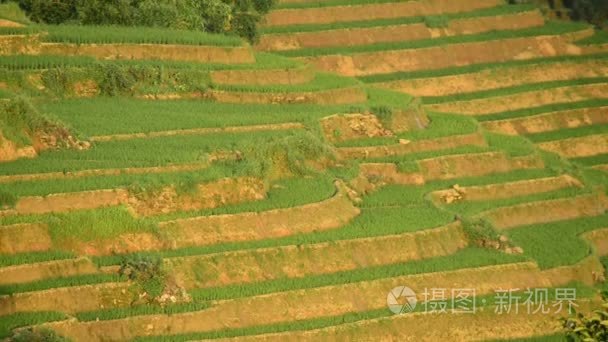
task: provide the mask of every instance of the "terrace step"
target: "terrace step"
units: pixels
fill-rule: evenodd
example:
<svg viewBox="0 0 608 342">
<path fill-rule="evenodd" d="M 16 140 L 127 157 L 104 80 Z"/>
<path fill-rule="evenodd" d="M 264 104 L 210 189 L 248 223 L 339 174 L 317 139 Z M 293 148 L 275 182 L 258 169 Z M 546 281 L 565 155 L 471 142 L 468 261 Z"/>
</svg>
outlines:
<svg viewBox="0 0 608 342">
<path fill-rule="evenodd" d="M 79 322 L 75 320 L 52 323 L 43 325 L 71 339 L 92 341 L 111 340 L 131 340 L 138 336 L 157 336 L 171 334 L 184 334 L 229 329 L 234 329 L 330 316 L 386 308 L 386 294 L 396 286 L 406 284 L 421 297 L 425 288 L 461 288 L 474 289 L 477 295 L 491 294 L 496 289 L 527 288 L 547 288 L 563 285 L 575 279 L 583 279 L 587 283 L 593 282 L 591 271 L 603 272 L 602 264 L 595 258 L 589 258 L 576 265 L 541 271 L 535 264 L 530 262 L 452 271 L 405 276 L 301 290 L 295 290 L 252 297 L 217 302 L 211 308 L 201 311 L 168 315 L 156 315 L 140 316 L 108 321 Z M 300 302 L 308 305 L 295 305 Z"/>
<path fill-rule="evenodd" d="M 582 236 L 593 245 L 598 256 L 608 256 L 608 227 L 603 229 L 595 230 L 587 233 Z"/>
<path fill-rule="evenodd" d="M 371 18 L 381 19 L 433 15 L 445 13 L 454 13 L 470 11 L 479 9 L 495 7 L 503 3 L 498 0 L 462 0 L 458 1 L 442 0 L 426 0 L 424 1 L 413 1 L 389 3 L 342 6 L 335 6 L 315 8 L 291 9 L 280 9 L 272 10 L 265 17 L 265 23 L 262 25 L 268 27 L 307 24 L 318 24 L 367 20 Z"/>
<path fill-rule="evenodd" d="M 481 214 L 481 216 L 489 220 L 497 229 L 502 230 L 511 229 L 517 227 L 545 223 L 568 220 L 577 218 L 597 216 L 605 213 L 608 208 L 608 197 L 602 193 L 597 194 L 586 195 L 569 198 L 534 202 L 494 209 Z"/>
<path fill-rule="evenodd" d="M 525 92 L 512 95 L 495 97 L 490 97 L 472 100 L 450 102 L 442 104 L 424 106 L 427 110 L 475 116 L 489 115 L 509 111 L 524 109 L 532 107 L 537 107 L 550 104 L 567 103 L 593 99 L 603 99 L 608 98 L 608 83 L 596 83 L 583 85 L 569 86 Z"/>
<path fill-rule="evenodd" d="M 172 269 L 178 282 L 186 288 L 199 288 L 258 282 L 287 277 L 295 278 L 353 270 L 362 268 L 386 265 L 441 256 L 450 255 L 467 246 L 468 243 L 459 221 L 442 227 L 411 233 L 310 244 L 258 249 L 198 256 L 166 259 L 165 263 Z M 399 249 L 401 253 L 386 253 L 386 251 Z M 201 274 L 208 274 L 203 280 L 197 275 Z"/>
<path fill-rule="evenodd" d="M 230 70 L 212 71 L 210 74 L 211 80 L 214 84 L 227 85 L 272 85 L 276 84 L 291 85 L 308 83 L 314 79 L 315 75 L 314 71 L 308 66 L 286 69 L 256 70 Z"/>
<path fill-rule="evenodd" d="M 542 193 L 549 192 L 565 188 L 574 187 L 582 188 L 583 184 L 577 179 L 569 175 L 560 175 L 562 176 L 527 180 L 478 186 L 459 187 L 455 185 L 452 189 L 435 191 L 430 194 L 432 201 L 437 204 L 449 204 L 464 201 L 481 201 L 503 199 Z"/>
<path fill-rule="evenodd" d="M 340 158 L 345 159 L 359 159 L 378 158 L 392 156 L 403 155 L 420 152 L 444 150 L 464 146 L 488 146 L 482 133 L 477 132 L 472 134 L 445 137 L 441 138 L 413 141 L 405 144 L 401 144 L 378 146 L 352 147 L 341 147 L 337 148 L 337 152 Z"/>
<path fill-rule="evenodd" d="M 572 158 L 593 156 L 608 153 L 608 134 L 599 134 L 593 135 L 565 139 L 561 140 L 544 142 L 536 144 L 540 149 L 558 154 L 563 157 L 568 158 Z"/>
<path fill-rule="evenodd" d="M 48 251 L 52 246 L 52 242 L 46 226 L 39 224 L 14 224 L 16 225 L 0 226 L 0 255 L 14 254 L 30 252 L 37 252 Z M 4 279 L 8 279 L 0 277 L 0 283 Z"/>
<path fill-rule="evenodd" d="M 589 60 L 580 61 L 540 62 L 536 64 L 530 64 L 510 66 L 498 66 L 471 73 L 455 74 L 446 76 L 402 79 L 393 81 L 373 83 L 377 86 L 417 96 L 443 96 L 476 92 L 543 82 L 573 80 L 583 78 L 608 77 L 608 60 L 600 59 L 594 60 L 593 56 L 589 56 Z"/>
<path fill-rule="evenodd" d="M 580 47 L 576 46 L 571 43 L 574 36 L 585 34 L 589 30 L 585 30 L 576 33 L 564 35 L 552 35 L 503 39 L 477 42 L 441 45 L 427 48 L 382 51 L 365 53 L 356 53 L 349 55 L 329 55 L 313 57 L 303 57 L 298 59 L 313 64 L 321 70 L 336 72 L 348 76 L 363 76 L 401 72 L 443 69 L 453 67 L 484 63 L 505 62 L 515 60 L 522 60 L 565 55 L 581 55 L 583 52 Z M 379 59 L 383 63 L 378 63 Z"/>
<path fill-rule="evenodd" d="M 554 112 L 526 117 L 500 120 L 483 122 L 482 126 L 489 131 L 512 135 L 523 135 L 554 131 L 565 129 L 608 123 L 608 107 L 603 107 L 578 109 Z"/>
<path fill-rule="evenodd" d="M 489 17 L 482 17 L 450 20 L 448 27 L 436 29 L 427 27 L 425 23 L 384 26 L 368 28 L 339 29 L 335 30 L 281 34 L 264 34 L 255 48 L 264 51 L 280 51 L 337 46 L 346 46 L 365 45 L 386 42 L 392 42 L 418 40 L 486 32 L 494 30 L 512 30 L 541 26 L 545 23 L 539 11 L 535 10 L 530 12 Z"/>
<path fill-rule="evenodd" d="M 425 180 L 442 180 L 481 176 L 498 173 L 507 173 L 515 170 L 530 169 L 539 169 L 544 168 L 544 163 L 540 158 L 534 155 L 521 157 L 508 157 L 504 152 L 486 152 L 488 153 L 465 154 L 446 156 L 421 160 L 417 161 Z"/>
<path fill-rule="evenodd" d="M 76 259 L 71 259 L 43 262 L 10 266 L 0 268 L 0 285 L 17 284 L 33 282 L 45 279 L 67 277 L 81 275 L 97 274 L 99 271 L 96 265 L 91 262 L 88 258 L 80 258 Z M 42 234 L 41 238 L 45 238 Z"/>
</svg>

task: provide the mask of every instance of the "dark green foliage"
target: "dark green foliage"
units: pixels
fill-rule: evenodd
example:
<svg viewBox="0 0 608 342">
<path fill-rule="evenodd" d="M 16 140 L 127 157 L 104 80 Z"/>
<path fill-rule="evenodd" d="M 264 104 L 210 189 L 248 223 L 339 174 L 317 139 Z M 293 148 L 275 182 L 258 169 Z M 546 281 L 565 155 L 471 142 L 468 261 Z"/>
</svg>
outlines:
<svg viewBox="0 0 608 342">
<path fill-rule="evenodd" d="M 64 68 L 54 68 L 46 70 L 42 74 L 42 80 L 45 87 L 50 90 L 55 94 L 59 96 L 63 96 L 69 92 L 71 81 L 70 73 Z"/>
<path fill-rule="evenodd" d="M 567 318 L 562 318 L 563 327 L 566 329 L 568 338 L 572 341 L 599 342 L 608 341 L 608 311 L 608 300 L 604 299 L 602 307 L 587 315 L 581 313 L 577 313 L 571 317 Z"/>
<path fill-rule="evenodd" d="M 99 87 L 101 94 L 111 96 L 130 94 L 132 91 L 136 81 L 133 75 L 127 67 L 122 67 L 115 64 L 98 64 L 97 69 L 100 78 L 99 81 Z"/>
<path fill-rule="evenodd" d="M 77 17 L 77 13 L 76 0 L 20 0 L 19 3 L 20 7 L 29 14 L 31 20 L 38 22 L 43 22 L 51 24 L 57 24 L 76 19 Z"/>
<path fill-rule="evenodd" d="M 14 195 L 10 193 L 2 191 L 0 191 L 0 208 L 4 207 L 5 206 L 13 206 L 15 205 L 17 201 L 17 197 Z"/>
<path fill-rule="evenodd" d="M 14 342 L 68 342 L 69 340 L 59 335 L 52 330 L 44 328 L 33 328 L 29 327 L 31 328 L 22 329 L 15 332 L 9 339 L 9 341 Z"/>
<path fill-rule="evenodd" d="M 571 17 L 576 20 L 584 20 L 598 26 L 606 26 L 606 22 L 608 21 L 608 2 L 604 0 L 567 0 L 563 3 L 571 9 Z"/>
<path fill-rule="evenodd" d="M 163 269 L 162 258 L 151 256 L 141 256 L 138 255 L 124 259 L 120 266 L 119 275 L 128 279 L 134 282 L 136 286 L 140 288 L 143 292 L 147 293 L 147 297 L 151 300 L 161 295 L 165 287 L 165 283 L 166 275 Z"/>
</svg>

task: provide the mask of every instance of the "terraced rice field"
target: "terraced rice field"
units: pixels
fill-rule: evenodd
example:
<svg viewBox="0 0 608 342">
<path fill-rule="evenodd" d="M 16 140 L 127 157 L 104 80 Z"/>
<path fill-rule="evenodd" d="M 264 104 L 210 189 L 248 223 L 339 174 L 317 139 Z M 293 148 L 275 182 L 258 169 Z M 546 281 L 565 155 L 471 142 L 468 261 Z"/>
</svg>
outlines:
<svg viewBox="0 0 608 342">
<path fill-rule="evenodd" d="M 525 289 L 576 288 L 580 309 L 589 310 L 598 300 L 598 289 L 605 285 L 605 268 L 599 259 L 608 255 L 608 48 L 587 24 L 548 20 L 534 5 L 509 5 L 501 0 L 321 1 L 281 0 L 267 16 L 260 41 L 252 47 L 235 37 L 158 29 L 37 25 L 0 10 L 0 301 L 0 340 L 25 327 L 51 330 L 74 341 L 329 341 L 366 340 L 459 341 L 563 337 L 559 318 L 567 313 L 527 314 L 522 300 L 519 312 L 498 313 L 494 304 L 497 290 L 513 289 L 523 298 Z M 412 313 L 393 314 L 387 305 L 387 294 L 398 285 L 413 289 L 419 305 Z M 147 281 L 118 274 L 125 262 L 157 261 L 163 271 Z M 477 306 L 475 313 L 453 314 L 457 289 L 469 289 Z M 446 289 L 446 313 L 429 313 L 422 309 L 437 304 L 423 294 L 429 289 Z"/>
</svg>

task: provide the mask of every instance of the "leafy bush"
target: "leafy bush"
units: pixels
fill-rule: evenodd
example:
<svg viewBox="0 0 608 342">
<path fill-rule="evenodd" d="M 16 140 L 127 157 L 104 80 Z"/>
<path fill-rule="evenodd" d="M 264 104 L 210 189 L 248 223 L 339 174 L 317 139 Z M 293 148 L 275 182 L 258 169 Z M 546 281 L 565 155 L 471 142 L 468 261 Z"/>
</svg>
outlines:
<svg viewBox="0 0 608 342">
<path fill-rule="evenodd" d="M 101 94 L 111 96 L 126 94 L 130 94 L 135 84 L 135 78 L 127 67 L 122 67 L 115 64 L 98 64 L 97 68 L 99 77 L 99 87 Z"/>
<path fill-rule="evenodd" d="M 135 256 L 124 259 L 120 265 L 119 274 L 121 277 L 125 277 L 135 283 L 137 292 L 142 291 L 146 293 L 149 301 L 153 300 L 162 294 L 165 287 L 166 275 L 163 269 L 163 265 L 162 258 L 150 256 Z"/>
<path fill-rule="evenodd" d="M 581 313 L 577 313 L 572 317 L 566 318 L 562 318 L 562 323 L 567 332 L 567 337 L 573 341 L 598 342 L 608 341 L 608 312 L 606 311 L 608 308 L 608 301 L 605 297 L 601 309 L 595 310 L 588 316 Z"/>
<path fill-rule="evenodd" d="M 29 327 L 31 328 L 21 329 L 16 331 L 7 341 L 14 342 L 68 342 L 69 340 L 59 335 L 52 330 L 48 329 L 37 328 L 33 328 Z"/>
</svg>

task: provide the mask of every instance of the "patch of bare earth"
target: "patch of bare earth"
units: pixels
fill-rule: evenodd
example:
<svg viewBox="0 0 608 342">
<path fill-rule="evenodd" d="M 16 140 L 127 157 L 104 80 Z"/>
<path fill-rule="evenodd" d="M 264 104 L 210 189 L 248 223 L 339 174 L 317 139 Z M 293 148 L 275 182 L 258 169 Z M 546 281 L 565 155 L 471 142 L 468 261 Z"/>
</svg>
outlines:
<svg viewBox="0 0 608 342">
<path fill-rule="evenodd" d="M 128 195 L 128 191 L 121 189 L 113 189 L 111 190 L 100 190 L 60 194 L 53 194 L 45 197 L 39 196 L 23 197 L 19 199 L 15 207 L 17 214 L 39 214 L 55 212 L 64 212 L 76 210 L 82 210 L 113 206 L 119 205 L 126 202 Z"/>
<path fill-rule="evenodd" d="M 165 259 L 181 286 L 188 288 L 196 288 L 220 286 L 231 284 L 263 281 L 287 277 L 298 278 L 313 275 L 325 274 L 422 259 L 452 254 L 468 245 L 461 223 L 457 222 L 443 227 L 412 233 L 305 245 L 260 249 L 191 257 Z M 391 250 L 400 250 L 400 253 L 385 253 Z"/>
<path fill-rule="evenodd" d="M 431 197 L 434 202 L 440 204 L 449 204 L 462 201 L 480 201 L 502 199 L 510 198 L 548 192 L 570 187 L 583 187 L 583 184 L 575 178 L 569 175 L 561 175 L 561 176 L 504 183 L 479 186 L 461 187 L 455 184 L 452 188 L 445 190 L 435 191 L 431 193 Z"/>
<path fill-rule="evenodd" d="M 600 107 L 596 108 L 588 108 L 554 112 L 550 113 L 526 117 L 493 121 L 483 122 L 481 126 L 490 131 L 511 135 L 522 135 L 546 132 L 579 127 L 608 123 L 608 107 Z"/>
<path fill-rule="evenodd" d="M 4 138 L 0 131 L 0 162 L 6 161 L 10 161 L 23 158 L 35 158 L 37 155 L 37 153 L 33 146 L 29 146 L 19 147 L 16 144 L 9 140 Z"/>
<path fill-rule="evenodd" d="M 473 73 L 427 78 L 402 80 L 380 83 L 376 85 L 416 96 L 442 96 L 496 89 L 534 83 L 553 81 L 563 81 L 584 78 L 603 77 L 608 76 L 608 63 L 603 60 L 590 60 L 581 62 L 566 62 L 546 63 L 509 67 L 501 67 L 489 69 Z"/>
<path fill-rule="evenodd" d="M 427 106 L 427 110 L 477 116 L 491 114 L 559 103 L 567 103 L 593 99 L 599 99 L 608 98 L 608 84 L 605 83 L 601 84 L 595 84 L 575 86 L 571 86 L 527 92 L 523 93 L 505 96 L 479 99 L 466 101 L 459 101 Z"/>
<path fill-rule="evenodd" d="M 594 249 L 598 256 L 604 256 L 608 255 L 608 227 L 603 229 L 595 230 L 587 233 L 583 235 L 585 239 L 589 241 L 593 245 Z"/>
<path fill-rule="evenodd" d="M 278 26 L 302 24 L 315 24 L 369 20 L 369 18 L 380 19 L 430 15 L 444 13 L 444 14 L 471 11 L 477 9 L 496 7 L 502 3 L 498 0 L 463 0 L 459 1 L 441 0 L 429 0 L 427 1 L 413 1 L 378 4 L 321 7 L 315 8 L 293 9 L 281 9 L 273 10 L 265 16 L 264 26 Z"/>
<path fill-rule="evenodd" d="M 96 265 L 86 258 L 52 261 L 28 264 L 10 266 L 0 268 L 0 285 L 27 283 L 52 278 L 60 278 L 81 275 L 94 274 L 99 272 Z"/>
<path fill-rule="evenodd" d="M 331 55 L 301 58 L 301 60 L 310 62 L 322 70 L 334 72 L 348 76 L 363 76 L 389 73 L 441 69 L 474 64 L 502 62 L 514 60 L 522 60 L 564 55 L 581 55 L 581 49 L 570 42 L 571 37 L 563 36 L 536 36 L 538 37 L 515 38 L 478 42 L 444 45 L 426 48 L 360 53 L 349 55 Z"/>
<path fill-rule="evenodd" d="M 487 175 L 497 173 L 506 173 L 514 170 L 543 168 L 544 164 L 542 160 L 536 156 L 532 156 L 516 157 L 510 158 L 505 154 L 501 152 L 487 152 L 489 153 L 467 154 L 455 155 L 419 160 L 418 164 L 425 180 L 443 180 Z"/>
<path fill-rule="evenodd" d="M 337 148 L 337 152 L 340 158 L 347 159 L 359 159 L 376 158 L 401 155 L 422 152 L 450 149 L 462 146 L 487 146 L 484 136 L 480 133 L 475 133 L 471 134 L 445 137 L 440 138 L 414 141 L 405 140 L 401 139 L 398 144 L 390 145 L 369 146 L 359 147 L 343 147 Z"/>
<path fill-rule="evenodd" d="M 383 137 L 393 136 L 392 132 L 384 127 L 378 118 L 372 114 L 339 114 L 323 118 L 320 122 L 323 132 L 327 140 L 333 143 L 362 138 Z"/>
<path fill-rule="evenodd" d="M 480 33 L 495 30 L 520 29 L 537 26 L 542 26 L 545 22 L 539 11 L 530 12 L 498 16 L 450 20 L 448 28 L 435 29 L 429 28 L 423 23 L 403 25 L 383 26 L 368 28 L 359 28 L 282 34 L 267 34 L 262 36 L 255 48 L 266 51 L 276 51 L 293 50 L 305 48 L 315 48 L 335 46 L 346 46 L 365 45 L 386 42 L 393 42 L 417 40 L 459 35 Z"/>
<path fill-rule="evenodd" d="M 32 252 L 40 252 L 49 250 L 52 246 L 52 242 L 47 229 L 45 226 L 38 224 L 14 224 L 16 225 L 0 226 L 0 254 L 12 254 Z"/>
<path fill-rule="evenodd" d="M 568 158 L 585 157 L 608 153 L 608 134 L 600 134 L 596 135 L 593 135 L 581 137 L 571 138 L 561 140 L 538 143 L 537 146 L 543 150 L 559 154 L 561 156 Z"/>
<path fill-rule="evenodd" d="M 24 27 L 26 26 L 20 23 L 5 19 L 0 19 L 0 27 L 6 27 L 17 28 Z"/>
<path fill-rule="evenodd" d="M 340 104 L 361 103 L 367 101 L 367 94 L 361 87 L 352 87 L 350 88 L 345 88 L 308 92 L 279 93 L 263 92 L 243 92 L 214 90 L 210 92 L 209 98 L 215 101 L 223 103 L 247 103 L 270 104 L 296 104 L 300 103 L 319 104 Z"/>
<path fill-rule="evenodd" d="M 239 178 L 226 178 L 213 182 L 197 185 L 190 189 L 193 193 L 178 193 L 174 186 L 166 187 L 158 191 L 151 194 L 137 195 L 131 195 L 125 201 L 135 214 L 139 216 L 149 216 L 169 213 L 179 211 L 190 211 L 203 209 L 214 208 L 225 205 L 261 200 L 266 197 L 266 189 L 263 180 L 255 178 L 245 177 Z"/>
<path fill-rule="evenodd" d="M 273 324 L 284 322 L 345 314 L 386 308 L 386 294 L 397 285 L 407 284 L 421 299 L 425 288 L 452 288 L 456 285 L 460 288 L 474 289 L 477 295 L 492 294 L 497 289 L 526 288 L 547 288 L 563 285 L 575 279 L 591 284 L 591 268 L 603 274 L 603 267 L 596 257 L 591 265 L 575 265 L 542 272 L 535 264 L 530 262 L 425 274 L 402 276 L 393 278 L 275 293 L 259 296 L 217 302 L 211 308 L 201 311 L 169 315 L 153 315 L 132 317 L 110 321 L 87 322 L 69 321 L 44 324 L 65 336 L 76 340 L 99 341 L 103 339 L 110 340 L 130 340 L 138 336 L 151 336 L 171 334 L 183 334 Z M 582 278 L 580 272 L 584 272 L 586 276 Z"/>
<path fill-rule="evenodd" d="M 603 193 L 598 194 L 579 196 L 573 198 L 569 198 L 534 202 L 494 209 L 480 215 L 491 221 L 497 229 L 509 229 L 521 226 L 567 220 L 583 217 L 590 217 L 604 214 L 608 208 L 608 199 Z"/>
</svg>

